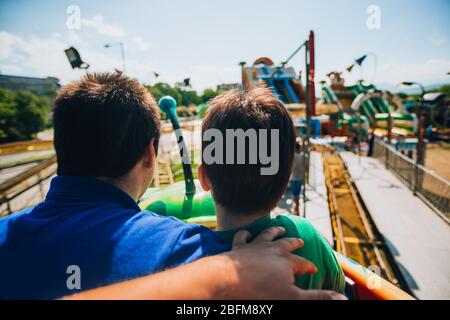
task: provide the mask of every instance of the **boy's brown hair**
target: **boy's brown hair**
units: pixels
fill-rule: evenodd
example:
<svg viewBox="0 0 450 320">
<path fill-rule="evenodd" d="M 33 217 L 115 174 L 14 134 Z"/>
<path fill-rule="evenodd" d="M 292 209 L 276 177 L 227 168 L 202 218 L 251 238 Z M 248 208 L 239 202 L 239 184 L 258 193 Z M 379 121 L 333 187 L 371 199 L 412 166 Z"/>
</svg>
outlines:
<svg viewBox="0 0 450 320">
<path fill-rule="evenodd" d="M 57 156 L 58 170 L 58 175 L 98 176 L 120 178 L 130 171 L 144 154 L 152 138 L 154 138 L 155 153 L 157 151 L 160 132 L 160 120 L 156 102 L 146 89 L 135 80 L 128 78 L 120 72 L 113 73 L 101 73 L 87 74 L 79 80 L 70 83 L 59 90 L 56 98 L 53 116 L 54 126 L 54 143 Z"/>
<path fill-rule="evenodd" d="M 226 146 L 226 129 L 256 129 L 268 129 L 268 145 L 269 153 L 272 152 L 270 145 L 270 137 L 271 129 L 279 129 L 279 168 L 277 173 L 273 175 L 261 175 L 261 163 L 253 164 L 229 164 L 207 164 L 203 160 L 203 166 L 212 186 L 212 194 L 215 202 L 231 213 L 242 214 L 268 213 L 275 207 L 285 191 L 291 173 L 296 135 L 292 119 L 284 106 L 265 85 L 261 84 L 248 92 L 237 90 L 230 91 L 218 96 L 210 101 L 208 109 L 202 125 L 202 135 L 209 129 L 217 129 L 221 131 L 224 143 Z M 210 142 L 202 139 L 202 150 L 206 148 Z M 250 147 L 247 140 L 245 146 L 247 159 Z M 223 158 L 226 159 L 226 148 L 223 147 Z M 236 146 L 234 153 L 236 157 Z"/>
</svg>

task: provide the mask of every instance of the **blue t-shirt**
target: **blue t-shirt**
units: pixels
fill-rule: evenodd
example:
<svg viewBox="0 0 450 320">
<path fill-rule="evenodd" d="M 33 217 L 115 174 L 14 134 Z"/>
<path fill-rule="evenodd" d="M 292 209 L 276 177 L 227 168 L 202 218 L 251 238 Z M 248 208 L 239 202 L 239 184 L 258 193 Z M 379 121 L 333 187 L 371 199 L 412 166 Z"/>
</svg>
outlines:
<svg viewBox="0 0 450 320">
<path fill-rule="evenodd" d="M 145 275 L 167 268 L 190 262 L 203 256 L 216 254 L 229 250 L 230 246 L 224 242 L 210 230 L 200 225 L 188 225 L 172 217 L 164 217 L 148 211 L 141 211 L 135 201 L 126 193 L 110 184 L 93 178 L 69 176 L 57 176 L 51 182 L 51 186 L 45 201 L 37 206 L 0 219 L 0 299 L 51 299 L 78 292 L 74 287 L 79 279 L 83 290 Z"/>
</svg>

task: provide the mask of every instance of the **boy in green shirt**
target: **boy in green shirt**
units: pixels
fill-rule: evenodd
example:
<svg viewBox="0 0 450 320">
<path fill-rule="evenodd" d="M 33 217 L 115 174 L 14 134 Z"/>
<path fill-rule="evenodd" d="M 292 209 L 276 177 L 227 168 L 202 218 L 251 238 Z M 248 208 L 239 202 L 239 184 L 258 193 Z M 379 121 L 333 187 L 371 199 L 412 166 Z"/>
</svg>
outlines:
<svg viewBox="0 0 450 320">
<path fill-rule="evenodd" d="M 296 285 L 303 289 L 326 289 L 343 292 L 345 284 L 344 275 L 328 243 L 306 219 L 292 215 L 279 215 L 275 218 L 270 218 L 270 213 L 276 206 L 286 189 L 291 173 L 296 138 L 294 126 L 291 117 L 282 103 L 278 101 L 271 91 L 262 84 L 248 92 L 230 91 L 219 96 L 210 101 L 208 110 L 202 124 L 202 162 L 198 170 L 200 183 L 205 191 L 210 191 L 214 200 L 217 217 L 217 232 L 223 239 L 231 242 L 235 233 L 242 229 L 248 230 L 254 237 L 269 226 L 280 226 L 286 229 L 285 237 L 298 237 L 304 241 L 304 246 L 294 253 L 314 263 L 318 270 L 317 274 L 296 276 Z"/>
</svg>

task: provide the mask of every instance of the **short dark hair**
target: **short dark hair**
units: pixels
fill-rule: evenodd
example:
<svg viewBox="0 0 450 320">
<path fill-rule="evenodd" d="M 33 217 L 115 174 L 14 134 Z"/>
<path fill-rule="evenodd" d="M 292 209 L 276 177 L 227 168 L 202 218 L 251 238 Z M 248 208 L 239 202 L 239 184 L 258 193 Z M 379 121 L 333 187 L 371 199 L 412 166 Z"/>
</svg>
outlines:
<svg viewBox="0 0 450 320">
<path fill-rule="evenodd" d="M 113 73 L 99 73 L 87 74 L 78 81 L 74 81 L 61 88 L 57 93 L 53 115 L 54 127 L 54 141 L 57 159 L 59 175 L 100 176 L 115 178 L 120 178 L 130 171 L 142 157 L 152 138 L 155 138 L 155 152 L 157 148 L 160 134 L 160 120 L 156 102 L 146 89 L 135 80 L 128 78 L 120 72 Z"/>
<path fill-rule="evenodd" d="M 209 102 L 209 106 L 202 125 L 202 134 L 207 130 L 212 128 L 220 130 L 224 138 L 224 145 L 226 145 L 226 129 L 256 129 L 267 129 L 269 133 L 269 142 L 271 129 L 279 129 L 279 169 L 274 175 L 261 175 L 260 170 L 262 166 L 260 162 L 256 164 L 234 164 L 208 164 L 203 161 L 205 171 L 212 185 L 213 197 L 216 203 L 233 213 L 244 214 L 265 213 L 275 208 L 284 193 L 291 174 L 295 142 L 295 130 L 291 117 L 284 106 L 265 85 L 260 84 L 248 92 L 237 90 L 230 91 L 216 97 Z M 212 142 L 202 140 L 202 147 L 203 151 Z M 249 155 L 249 143 L 245 144 L 246 155 Z M 224 148 L 222 157 L 226 158 L 226 148 Z M 273 152 L 269 146 L 269 152 Z M 236 145 L 234 154 L 236 155 Z"/>
</svg>

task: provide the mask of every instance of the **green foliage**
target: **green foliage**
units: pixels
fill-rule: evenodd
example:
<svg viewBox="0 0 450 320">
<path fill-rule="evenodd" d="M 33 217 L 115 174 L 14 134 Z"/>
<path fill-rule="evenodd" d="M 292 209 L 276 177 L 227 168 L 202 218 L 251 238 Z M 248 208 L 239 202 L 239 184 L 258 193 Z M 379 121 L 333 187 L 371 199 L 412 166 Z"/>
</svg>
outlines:
<svg viewBox="0 0 450 320">
<path fill-rule="evenodd" d="M 412 94 L 399 93 L 396 95 L 403 100 L 409 100 L 417 102 L 418 101 L 421 99 L 421 94 L 416 93 Z M 426 93 L 431 93 L 438 92 L 446 94 L 447 97 L 450 97 L 450 84 L 446 84 L 437 88 L 429 90 L 426 90 Z"/>
<path fill-rule="evenodd" d="M 165 83 L 158 83 L 153 86 L 146 86 L 147 88 L 156 100 L 157 101 L 162 97 L 167 95 L 171 96 L 176 100 L 178 105 L 182 102 L 182 97 L 178 89 L 171 87 L 169 84 Z"/>
<path fill-rule="evenodd" d="M 432 90 L 426 91 L 429 92 L 440 92 L 446 94 L 447 97 L 450 97 L 450 84 L 445 84 L 438 88 Z"/>
<path fill-rule="evenodd" d="M 400 99 L 404 100 L 408 98 L 408 95 L 406 93 L 400 92 L 401 93 L 397 93 L 397 95 Z"/>
<path fill-rule="evenodd" d="M 211 99 L 215 97 L 220 94 L 220 92 L 216 90 L 210 89 L 206 89 L 203 93 L 201 97 L 201 102 L 205 103 L 209 101 Z"/>
<path fill-rule="evenodd" d="M 201 101 L 201 100 L 196 91 L 188 91 L 180 89 L 179 90 L 182 98 L 181 100 L 181 104 L 186 106 L 193 105 L 198 105 Z"/>
<path fill-rule="evenodd" d="M 198 117 L 201 119 L 203 119 L 206 113 L 208 106 L 208 104 L 207 103 L 203 103 L 199 105 L 198 106 Z"/>
<path fill-rule="evenodd" d="M 162 97 L 168 95 L 172 96 L 177 102 L 178 107 L 196 105 L 203 103 L 205 103 L 216 96 L 222 92 L 212 89 L 207 89 L 200 95 L 194 90 L 187 90 L 183 88 L 177 87 L 172 87 L 166 83 L 156 83 L 154 86 L 146 85 L 146 87 L 156 100 L 157 101 Z"/>
<path fill-rule="evenodd" d="M 30 92 L 22 91 L 16 93 L 0 88 L 0 143 L 31 139 L 34 138 L 36 133 L 44 129 L 48 122 L 51 105 L 49 98 L 38 96 Z"/>
</svg>

